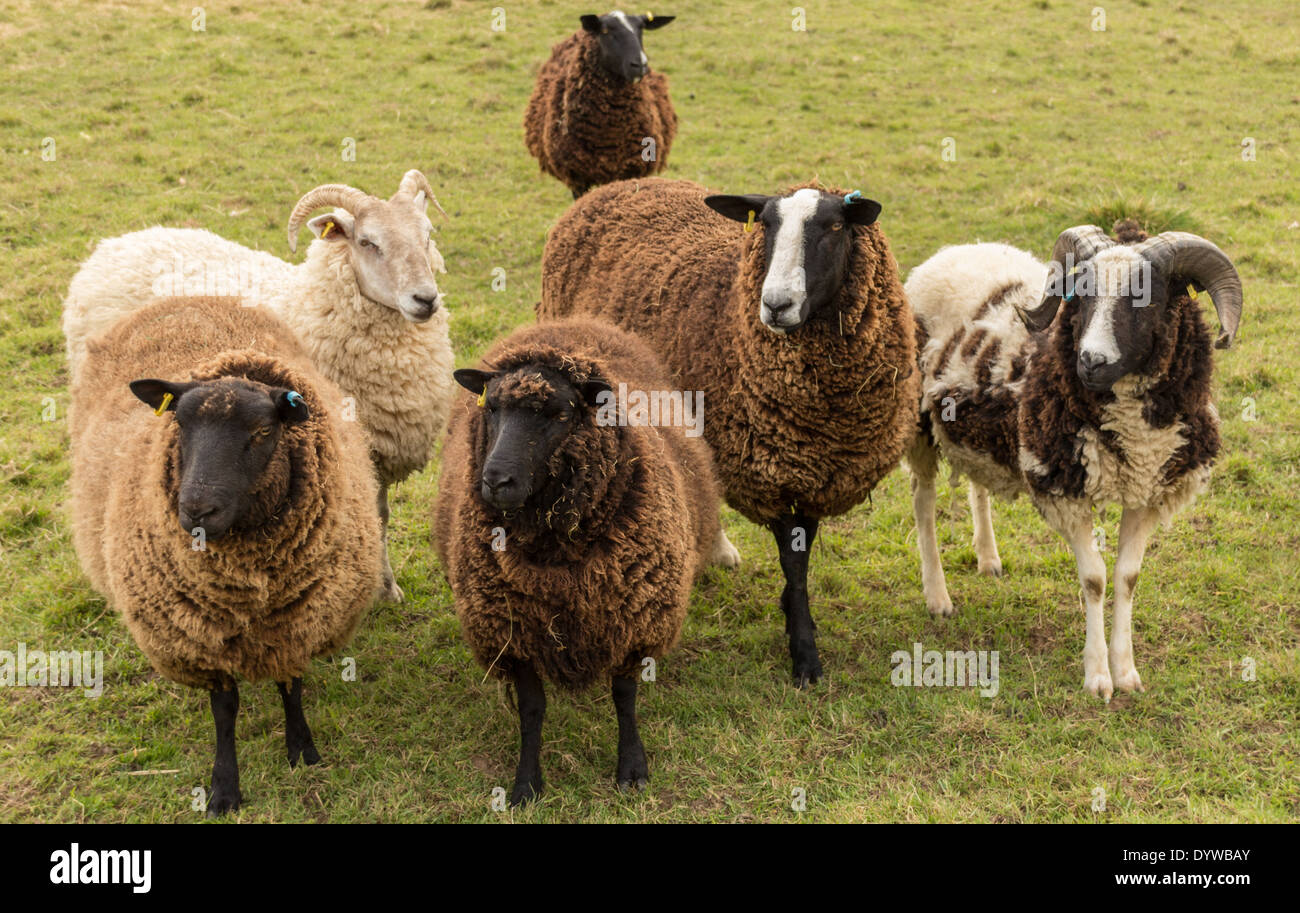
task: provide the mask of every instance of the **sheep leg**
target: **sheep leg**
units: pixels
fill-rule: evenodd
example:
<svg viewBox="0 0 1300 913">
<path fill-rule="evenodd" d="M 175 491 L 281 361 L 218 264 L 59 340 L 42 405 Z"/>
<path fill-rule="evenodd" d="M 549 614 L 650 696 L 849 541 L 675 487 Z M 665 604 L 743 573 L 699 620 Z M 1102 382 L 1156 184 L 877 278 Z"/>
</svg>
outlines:
<svg viewBox="0 0 1300 913">
<path fill-rule="evenodd" d="M 1086 637 L 1084 654 L 1085 690 L 1109 702 L 1113 692 L 1113 685 L 1107 662 L 1104 623 L 1104 602 L 1106 575 L 1106 566 L 1094 540 L 1091 509 L 1063 511 L 1061 530 L 1074 554 L 1086 609 Z"/>
<path fill-rule="evenodd" d="M 781 565 L 786 581 L 780 604 L 785 617 L 795 685 L 801 688 L 816 683 L 823 674 L 814 635 L 815 625 L 810 613 L 807 586 L 808 557 L 818 528 L 818 519 L 797 513 L 785 515 L 772 522 L 771 526 L 777 541 Z"/>
<path fill-rule="evenodd" d="M 1132 648 L 1131 624 L 1133 596 L 1148 539 L 1159 523 L 1158 512 L 1144 508 L 1124 510 L 1121 518 L 1118 548 L 1114 579 L 1114 609 L 1110 647 L 1110 667 L 1115 687 L 1125 691 L 1145 691 L 1135 666 Z"/>
<path fill-rule="evenodd" d="M 612 682 L 612 695 L 619 727 L 618 759 L 615 782 L 620 790 L 636 789 L 641 791 L 646 787 L 649 777 L 647 761 L 644 748 L 638 732 L 635 708 L 638 685 L 636 676 L 614 676 Z"/>
<path fill-rule="evenodd" d="M 740 554 L 737 548 L 730 542 L 723 529 L 719 527 L 717 538 L 714 545 L 710 560 L 711 564 L 732 568 L 738 567 L 741 562 Z"/>
<path fill-rule="evenodd" d="M 937 538 L 935 515 L 938 450 L 919 437 L 908 452 L 907 462 L 911 478 L 914 518 L 917 531 L 917 543 L 921 563 L 923 591 L 928 610 L 933 616 L 950 616 L 955 613 L 947 588 Z"/>
<path fill-rule="evenodd" d="M 313 738 L 302 708 L 302 677 L 294 677 L 288 686 L 284 683 L 277 683 L 285 714 L 285 735 L 288 760 L 291 767 L 296 767 L 300 758 L 308 765 L 318 764 L 321 758 L 314 745 Z"/>
<path fill-rule="evenodd" d="M 511 807 L 518 807 L 541 796 L 544 786 L 540 765 L 540 756 L 542 725 L 546 706 L 546 699 L 542 681 L 532 664 L 518 666 L 514 671 L 513 678 L 520 721 L 521 745 L 520 756 L 510 801 Z"/>
<path fill-rule="evenodd" d="M 377 503 L 379 516 L 381 521 L 381 535 L 383 562 L 383 580 L 384 598 L 395 603 L 400 603 L 403 599 L 403 592 L 396 582 L 394 573 L 389 560 L 388 547 L 388 531 L 390 511 L 388 501 L 388 484 L 380 483 L 378 491 Z"/>
<path fill-rule="evenodd" d="M 216 750 L 206 814 L 210 818 L 215 818 L 239 808 L 242 798 L 239 787 L 239 775 L 235 747 L 235 726 L 239 703 L 237 686 L 232 682 L 229 690 L 210 689 L 210 704 L 216 730 Z"/>
<path fill-rule="evenodd" d="M 979 573 L 997 577 L 1002 576 L 1003 568 L 997 548 L 992 522 L 989 491 L 972 480 L 969 487 L 968 497 L 971 509 L 974 530 L 973 543 L 976 554 Z"/>
</svg>

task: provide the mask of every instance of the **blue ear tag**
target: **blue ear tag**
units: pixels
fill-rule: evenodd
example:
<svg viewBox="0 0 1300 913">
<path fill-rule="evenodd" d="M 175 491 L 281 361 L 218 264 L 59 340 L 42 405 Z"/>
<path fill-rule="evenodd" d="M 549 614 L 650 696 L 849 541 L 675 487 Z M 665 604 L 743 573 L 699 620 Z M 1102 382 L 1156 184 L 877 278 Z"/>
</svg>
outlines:
<svg viewBox="0 0 1300 913">
<path fill-rule="evenodd" d="M 850 205 L 861 198 L 861 191 L 856 190 L 844 196 L 844 202 L 846 205 Z"/>
<path fill-rule="evenodd" d="M 296 408 L 303 402 L 301 395 L 295 391 L 289 391 L 286 395 L 286 399 L 290 406 Z"/>
</svg>

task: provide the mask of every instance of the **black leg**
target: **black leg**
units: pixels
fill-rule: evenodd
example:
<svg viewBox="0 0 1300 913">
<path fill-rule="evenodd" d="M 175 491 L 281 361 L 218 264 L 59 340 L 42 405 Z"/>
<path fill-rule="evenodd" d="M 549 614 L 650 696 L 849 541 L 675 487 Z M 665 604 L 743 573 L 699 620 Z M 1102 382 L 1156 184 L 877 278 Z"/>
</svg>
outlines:
<svg viewBox="0 0 1300 913">
<path fill-rule="evenodd" d="M 288 760 L 291 767 L 296 767 L 300 757 L 308 765 L 318 764 L 321 759 L 314 745 L 313 738 L 302 708 L 302 677 L 294 677 L 288 687 L 283 683 L 277 683 L 285 714 L 285 735 Z"/>
<path fill-rule="evenodd" d="M 520 724 L 521 743 L 520 756 L 510 802 L 512 808 L 540 797 L 544 786 L 540 765 L 541 732 L 546 705 L 545 694 L 541 678 L 531 665 L 521 665 L 514 671 L 513 679 L 516 692 Z"/>
<path fill-rule="evenodd" d="M 216 751 L 212 774 L 211 787 L 207 805 L 207 817 L 214 818 L 239 808 L 242 799 L 239 788 L 239 777 L 235 747 L 235 728 L 239 702 L 237 687 L 233 683 L 228 691 L 210 690 L 210 702 L 216 730 Z"/>
<path fill-rule="evenodd" d="M 816 683 L 823 675 L 814 635 L 815 628 L 809 608 L 807 585 L 808 561 L 818 525 L 818 519 L 797 513 L 779 517 L 770 524 L 777 542 L 781 566 L 786 580 L 781 599 L 781 607 L 785 617 L 795 685 L 800 688 Z"/>
<path fill-rule="evenodd" d="M 616 782 L 619 789 L 624 790 L 634 787 L 642 791 L 647 785 L 649 777 L 646 755 L 638 731 L 635 708 L 638 684 L 636 677 L 626 677 L 614 676 L 612 683 L 612 696 L 615 707 L 619 728 L 618 761 L 616 773 Z"/>
</svg>

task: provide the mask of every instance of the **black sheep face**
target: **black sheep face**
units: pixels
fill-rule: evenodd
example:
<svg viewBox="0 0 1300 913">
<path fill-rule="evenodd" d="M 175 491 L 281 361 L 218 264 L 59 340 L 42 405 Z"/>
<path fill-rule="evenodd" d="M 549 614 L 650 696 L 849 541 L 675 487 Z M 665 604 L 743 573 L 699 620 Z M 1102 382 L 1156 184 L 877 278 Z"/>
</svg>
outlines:
<svg viewBox="0 0 1300 913">
<path fill-rule="evenodd" d="M 480 495 L 491 506 L 502 511 L 518 510 L 549 481 L 551 458 L 578 425 L 581 409 L 600 405 L 600 394 L 610 392 L 610 385 L 602 380 L 593 380 L 577 385 L 555 370 L 543 365 L 526 365 L 507 372 L 487 372 L 465 368 L 453 373 L 460 386 L 479 396 L 479 405 L 485 410 L 485 438 L 483 452 L 479 454 L 481 466 Z"/>
<path fill-rule="evenodd" d="M 749 224 L 753 219 L 763 226 L 766 268 L 761 293 L 759 320 L 773 332 L 792 333 L 830 305 L 842 288 L 848 268 L 853 233 L 846 226 L 873 224 L 881 211 L 881 205 L 856 193 L 841 196 L 805 187 L 786 196 L 746 195 L 713 195 L 705 198 L 706 205 L 729 218 Z"/>
<path fill-rule="evenodd" d="M 582 28 L 598 39 L 601 64 L 609 74 L 628 83 L 638 83 L 649 71 L 648 60 L 644 51 L 642 38 L 644 29 L 659 29 L 674 20 L 674 16 L 630 16 L 617 10 L 603 16 L 585 15 L 581 17 Z"/>
<path fill-rule="evenodd" d="M 1072 329 L 1076 352 L 1076 373 L 1084 387 L 1093 392 L 1106 392 L 1125 375 L 1141 373 L 1155 348 L 1155 334 L 1163 322 L 1169 296 L 1168 284 L 1150 262 L 1129 247 L 1117 246 L 1103 251 L 1084 263 L 1067 279 L 1066 290 L 1075 300 Z"/>
<path fill-rule="evenodd" d="M 161 415 L 171 412 L 178 426 L 180 439 L 178 517 L 181 527 L 189 534 L 200 528 L 206 540 L 220 539 L 248 517 L 286 426 L 306 420 L 310 412 L 299 393 L 246 380 L 226 378 L 214 381 L 175 383 L 154 379 L 135 380 L 129 386 L 134 395 Z"/>
</svg>

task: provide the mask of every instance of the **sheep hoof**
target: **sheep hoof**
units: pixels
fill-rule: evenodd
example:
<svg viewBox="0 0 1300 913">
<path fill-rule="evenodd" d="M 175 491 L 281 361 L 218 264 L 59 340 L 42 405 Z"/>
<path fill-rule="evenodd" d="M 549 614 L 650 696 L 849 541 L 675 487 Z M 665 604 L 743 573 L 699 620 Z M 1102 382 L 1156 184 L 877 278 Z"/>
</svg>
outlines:
<svg viewBox="0 0 1300 913">
<path fill-rule="evenodd" d="M 623 779 L 619 780 L 617 785 L 620 792 L 629 792 L 634 789 L 638 792 L 642 792 L 648 787 L 648 778 L 644 777 L 639 777 L 634 780 L 628 779 Z"/>
<path fill-rule="evenodd" d="M 213 819 L 221 817 L 227 813 L 238 810 L 242 801 L 242 796 L 237 788 L 231 792 L 214 784 L 212 789 L 212 793 L 207 804 L 206 818 Z"/>
<path fill-rule="evenodd" d="M 734 569 L 740 565 L 741 559 L 738 549 L 729 541 L 724 532 L 720 531 L 712 555 L 712 563 L 721 566 Z"/>
<path fill-rule="evenodd" d="M 793 663 L 793 678 L 795 686 L 800 689 L 808 688 L 816 684 L 823 676 L 823 670 L 818 656 L 814 650 L 811 656 L 795 656 Z"/>
<path fill-rule="evenodd" d="M 1004 572 L 1002 564 L 1000 561 L 1001 560 L 979 565 L 978 570 L 980 574 L 997 578 L 1003 576 Z"/>
<path fill-rule="evenodd" d="M 540 776 L 534 781 L 516 782 L 511 792 L 510 807 L 517 808 L 538 800 L 543 792 L 544 786 Z"/>
<path fill-rule="evenodd" d="M 1127 692 L 1143 692 L 1146 690 L 1136 669 L 1131 667 L 1128 670 L 1115 675 L 1113 681 L 1115 688 Z"/>
<path fill-rule="evenodd" d="M 949 599 L 939 603 L 928 603 L 927 607 L 931 615 L 935 617 L 950 617 L 956 614 L 955 608 Z"/>
<path fill-rule="evenodd" d="M 288 753 L 288 760 L 291 768 L 296 768 L 300 759 L 306 765 L 311 766 L 320 763 L 321 757 L 317 750 L 311 742 L 309 742 L 300 749 L 290 749 Z"/>
<path fill-rule="evenodd" d="M 1109 703 L 1113 693 L 1112 681 L 1108 670 L 1088 675 L 1085 679 L 1085 690 Z"/>
</svg>

